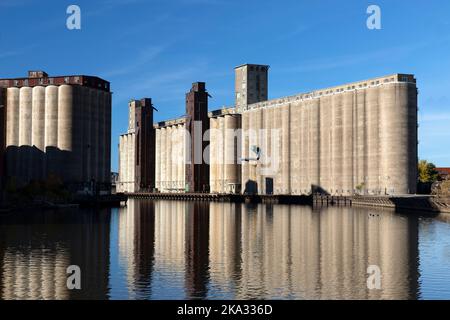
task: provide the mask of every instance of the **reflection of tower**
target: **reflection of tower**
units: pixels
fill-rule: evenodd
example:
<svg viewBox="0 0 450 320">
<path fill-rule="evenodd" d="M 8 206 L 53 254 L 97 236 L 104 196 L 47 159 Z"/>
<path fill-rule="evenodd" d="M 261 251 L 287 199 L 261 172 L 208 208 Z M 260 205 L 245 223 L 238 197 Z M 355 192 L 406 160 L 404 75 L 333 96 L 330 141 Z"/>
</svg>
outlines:
<svg viewBox="0 0 450 320">
<path fill-rule="evenodd" d="M 187 295 L 187 299 L 206 298 L 207 294 L 207 287 L 209 275 L 209 237 L 210 215 L 208 202 L 186 202 L 186 231 L 185 250 L 186 276 L 185 276 Z"/>
<path fill-rule="evenodd" d="M 126 208 L 124 208 L 119 219 L 119 248 L 122 261 L 126 262 L 128 286 L 131 291 L 132 297 L 138 299 L 149 298 L 151 294 L 149 291 L 151 287 L 154 257 L 155 229 L 155 205 L 153 201 L 137 200 L 130 199 Z"/>
</svg>

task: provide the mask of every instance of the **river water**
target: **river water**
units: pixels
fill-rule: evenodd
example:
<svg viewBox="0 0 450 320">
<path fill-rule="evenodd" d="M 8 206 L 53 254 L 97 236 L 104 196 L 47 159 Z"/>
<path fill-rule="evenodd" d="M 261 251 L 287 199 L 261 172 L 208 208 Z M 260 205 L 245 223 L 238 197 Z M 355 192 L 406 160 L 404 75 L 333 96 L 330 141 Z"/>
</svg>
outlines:
<svg viewBox="0 0 450 320">
<path fill-rule="evenodd" d="M 73 209 L 61 212 L 28 212 L 0 217 L 0 299 L 450 299 L 450 218 L 411 214 L 400 214 L 378 209 L 339 207 L 316 209 L 307 206 L 163 201 L 129 200 L 127 207 L 99 211 Z M 81 290 L 68 290 L 66 268 L 71 265 L 79 266 L 81 271 Z M 380 288 L 371 286 L 374 274 L 367 274 L 369 266 L 376 266 L 380 272 Z"/>
</svg>

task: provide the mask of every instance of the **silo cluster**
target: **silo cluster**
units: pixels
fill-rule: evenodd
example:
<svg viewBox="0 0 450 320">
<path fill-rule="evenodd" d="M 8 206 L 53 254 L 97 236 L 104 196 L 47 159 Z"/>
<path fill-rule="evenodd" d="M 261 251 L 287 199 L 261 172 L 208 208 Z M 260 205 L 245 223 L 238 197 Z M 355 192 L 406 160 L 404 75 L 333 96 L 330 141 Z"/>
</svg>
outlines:
<svg viewBox="0 0 450 320">
<path fill-rule="evenodd" d="M 161 192 L 184 192 L 186 187 L 186 157 L 188 138 L 188 134 L 185 128 L 185 118 L 181 118 L 175 120 L 163 122 L 156 125 L 156 159 L 155 163 L 156 181 L 156 189 Z"/>
<path fill-rule="evenodd" d="M 19 185 L 24 185 L 32 181 L 44 181 L 51 177 L 57 178 L 73 189 L 82 190 L 88 187 L 93 182 L 107 185 L 110 181 L 111 94 L 109 91 L 71 83 L 66 79 L 71 84 L 45 85 L 7 87 L 6 92 L 6 177 L 13 180 Z M 20 83 L 25 84 L 33 79 L 25 79 Z M 59 78 L 53 78 L 52 82 L 57 83 Z"/>
<path fill-rule="evenodd" d="M 205 110 L 205 103 L 199 97 L 206 98 L 205 83 L 195 83 L 187 97 L 187 116 L 176 120 L 164 121 L 156 124 L 155 186 L 158 190 L 164 192 L 181 192 L 194 185 L 201 191 L 207 189 L 212 193 L 229 193 L 291 195 L 307 195 L 313 193 L 337 195 L 395 195 L 415 193 L 417 178 L 417 84 L 413 75 L 396 74 L 276 99 L 268 100 L 268 66 L 254 65 L 244 65 L 236 68 L 235 97 L 235 106 L 209 112 L 208 120 L 198 117 L 201 122 L 208 121 L 209 134 L 207 148 L 202 140 L 198 144 L 209 156 L 208 166 L 190 164 L 196 139 L 192 115 L 196 115 Z M 209 176 L 208 188 L 203 187 L 205 168 Z"/>
<path fill-rule="evenodd" d="M 210 152 L 210 191 L 213 193 L 239 193 L 241 187 L 240 183 L 241 179 L 241 152 L 240 148 L 241 130 L 241 116 L 238 114 L 232 114 L 226 113 L 221 115 L 210 117 Z"/>
</svg>

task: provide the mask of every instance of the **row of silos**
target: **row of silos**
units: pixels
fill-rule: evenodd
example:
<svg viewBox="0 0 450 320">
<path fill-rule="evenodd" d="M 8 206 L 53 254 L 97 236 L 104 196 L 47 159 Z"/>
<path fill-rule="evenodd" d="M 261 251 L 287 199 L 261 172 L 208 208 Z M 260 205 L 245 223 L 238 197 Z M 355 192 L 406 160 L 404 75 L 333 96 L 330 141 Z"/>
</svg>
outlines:
<svg viewBox="0 0 450 320">
<path fill-rule="evenodd" d="M 53 174 L 60 177 L 65 183 L 75 186 L 80 186 L 92 180 L 103 183 L 110 182 L 110 149 L 111 111 L 111 93 L 80 86 L 62 85 L 60 86 L 7 88 L 6 133 L 7 175 L 16 179 L 23 184 L 33 180 L 42 180 Z"/>
<path fill-rule="evenodd" d="M 188 138 L 188 133 L 186 132 L 184 123 L 182 120 L 161 127 L 157 127 L 155 132 L 156 138 L 155 180 L 155 185 L 158 190 L 162 192 L 181 192 L 185 190 L 186 160 L 187 159 L 186 150 L 191 150 L 187 148 Z"/>
<path fill-rule="evenodd" d="M 266 194 L 291 194 L 296 195 L 307 194 L 312 191 L 343 195 L 359 192 L 367 194 L 403 194 L 415 192 L 417 164 L 417 90 L 414 84 L 396 82 L 299 101 L 281 101 L 271 106 L 250 108 L 242 112 L 242 157 L 249 160 L 242 163 L 242 182 L 244 192 Z M 261 159 L 255 160 L 255 147 L 260 147 Z"/>
<path fill-rule="evenodd" d="M 119 139 L 119 173 L 120 171 L 119 180 L 117 186 L 117 191 L 122 192 L 133 192 L 137 191 L 136 188 L 135 167 L 136 147 L 135 149 L 136 141 L 135 142 L 136 137 L 135 133 L 126 133 L 128 134 L 121 135 Z"/>
<path fill-rule="evenodd" d="M 241 138 L 241 116 L 238 114 L 226 114 L 226 115 L 210 118 L 210 177 L 210 191 L 213 193 L 239 193 L 241 189 L 241 148 L 240 144 Z"/>
</svg>

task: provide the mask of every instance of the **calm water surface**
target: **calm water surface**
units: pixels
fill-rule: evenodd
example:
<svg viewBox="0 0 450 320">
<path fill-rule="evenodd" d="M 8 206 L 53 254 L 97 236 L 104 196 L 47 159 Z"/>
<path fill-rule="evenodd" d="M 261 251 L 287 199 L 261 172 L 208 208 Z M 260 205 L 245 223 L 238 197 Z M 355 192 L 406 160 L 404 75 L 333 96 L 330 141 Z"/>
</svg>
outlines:
<svg viewBox="0 0 450 320">
<path fill-rule="evenodd" d="M 316 210 L 303 206 L 265 205 L 252 206 L 241 204 L 129 200 L 127 208 L 100 211 L 34 212 L 10 216 L 0 216 L 0 299 L 266 299 L 450 299 L 450 217 L 429 218 L 411 214 L 396 214 L 389 211 L 361 208 L 327 208 Z M 69 292 L 66 287 L 66 268 L 70 265 L 79 265 L 82 271 L 82 290 Z M 368 265 L 378 265 L 382 273 L 382 290 L 367 290 L 367 269 Z"/>
</svg>

